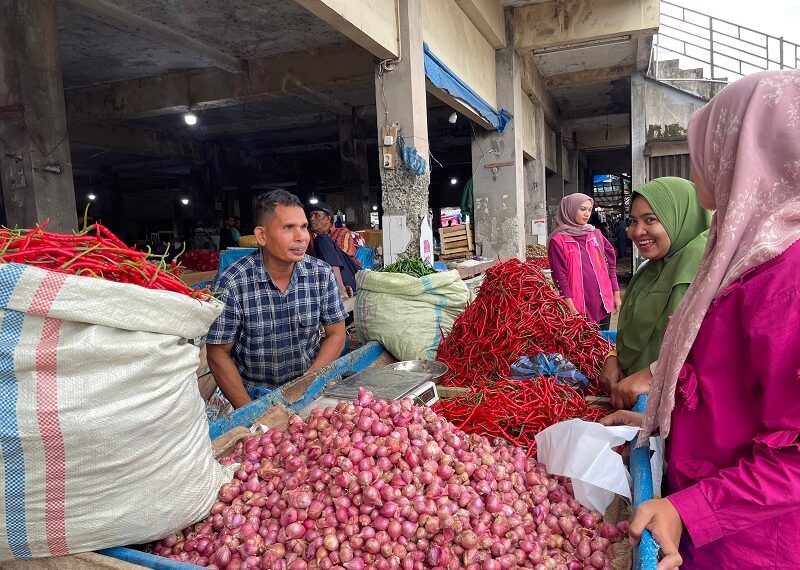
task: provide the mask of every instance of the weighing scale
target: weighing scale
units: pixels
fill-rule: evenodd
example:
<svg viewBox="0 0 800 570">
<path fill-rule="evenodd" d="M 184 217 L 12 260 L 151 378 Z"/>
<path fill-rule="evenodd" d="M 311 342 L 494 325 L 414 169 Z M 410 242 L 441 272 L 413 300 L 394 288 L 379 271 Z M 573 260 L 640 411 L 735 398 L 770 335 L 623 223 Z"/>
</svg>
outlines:
<svg viewBox="0 0 800 570">
<path fill-rule="evenodd" d="M 336 405 L 341 401 L 353 402 L 357 398 L 359 389 L 363 387 L 373 393 L 376 398 L 390 400 L 399 400 L 410 397 L 416 405 L 433 406 L 439 399 L 438 393 L 429 373 L 412 372 L 382 368 L 373 368 L 336 380 L 323 390 L 320 397 L 300 411 L 299 416 L 306 417 L 313 408 L 323 408 Z"/>
</svg>

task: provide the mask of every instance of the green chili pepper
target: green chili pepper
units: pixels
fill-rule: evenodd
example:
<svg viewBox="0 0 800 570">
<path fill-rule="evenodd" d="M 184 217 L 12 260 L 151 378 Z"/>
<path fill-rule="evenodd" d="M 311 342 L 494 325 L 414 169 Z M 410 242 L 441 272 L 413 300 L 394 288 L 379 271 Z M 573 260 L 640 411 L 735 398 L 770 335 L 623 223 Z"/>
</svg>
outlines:
<svg viewBox="0 0 800 570">
<path fill-rule="evenodd" d="M 390 265 L 378 270 L 379 272 L 394 273 L 403 273 L 418 278 L 436 273 L 436 270 L 429 264 L 418 257 L 408 257 L 401 259 Z"/>
</svg>

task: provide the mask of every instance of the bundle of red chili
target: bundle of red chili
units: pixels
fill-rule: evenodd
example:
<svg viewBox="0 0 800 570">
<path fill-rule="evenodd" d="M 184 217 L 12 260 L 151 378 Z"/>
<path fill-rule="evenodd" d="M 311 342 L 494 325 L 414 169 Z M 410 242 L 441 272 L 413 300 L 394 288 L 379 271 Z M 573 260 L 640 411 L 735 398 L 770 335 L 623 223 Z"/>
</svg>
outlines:
<svg viewBox="0 0 800 570">
<path fill-rule="evenodd" d="M 527 260 L 532 264 L 540 269 L 545 270 L 549 270 L 550 268 L 549 259 L 546 257 L 534 257 Z"/>
<path fill-rule="evenodd" d="M 179 266 L 174 262 L 168 264 L 165 256 L 157 256 L 128 247 L 106 227 L 99 223 L 87 226 L 78 234 L 63 234 L 44 231 L 47 221 L 32 229 L 14 229 L 0 228 L 0 263 L 19 263 L 33 265 L 56 272 L 99 278 L 116 282 L 134 284 L 147 288 L 175 292 L 206 301 L 211 298 L 211 292 L 207 289 L 192 290 L 178 279 Z"/>
<path fill-rule="evenodd" d="M 474 386 L 468 394 L 440 400 L 433 409 L 463 431 L 494 438 L 502 438 L 514 445 L 525 448 L 529 458 L 535 454 L 535 435 L 554 424 L 567 419 L 580 418 L 589 421 L 595 421 L 607 414 L 607 410 L 590 404 L 580 392 L 551 378 L 540 377 L 522 381 L 501 379 Z"/>
<path fill-rule="evenodd" d="M 472 389 L 468 395 L 440 403 L 436 409 L 457 426 L 468 432 L 502 437 L 533 452 L 535 444 L 532 436 L 550 425 L 567 419 L 580 418 L 594 421 L 605 413 L 603 409 L 588 404 L 584 396 L 567 386 L 546 378 L 517 381 L 510 380 L 510 365 L 522 356 L 533 356 L 539 353 L 560 353 L 590 378 L 589 394 L 600 393 L 598 381 L 610 345 L 601 336 L 597 325 L 578 315 L 572 315 L 564 301 L 548 283 L 540 269 L 532 263 L 513 259 L 490 268 L 475 300 L 457 319 L 452 330 L 439 346 L 438 359 L 448 364 L 450 371 L 442 383 Z"/>
</svg>

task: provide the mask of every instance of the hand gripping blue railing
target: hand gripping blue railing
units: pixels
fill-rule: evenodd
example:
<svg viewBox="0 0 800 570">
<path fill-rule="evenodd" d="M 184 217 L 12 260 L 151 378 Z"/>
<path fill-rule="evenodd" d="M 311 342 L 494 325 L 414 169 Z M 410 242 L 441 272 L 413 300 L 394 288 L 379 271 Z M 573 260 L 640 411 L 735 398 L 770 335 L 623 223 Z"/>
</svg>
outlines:
<svg viewBox="0 0 800 570">
<path fill-rule="evenodd" d="M 636 448 L 637 435 L 630 443 L 631 447 L 630 460 L 630 468 L 633 481 L 633 505 L 634 511 L 644 502 L 653 498 L 653 480 L 650 459 L 650 446 L 647 444 Z M 634 554 L 634 570 L 655 570 L 657 566 L 659 548 L 649 531 L 645 530 L 642 534 L 639 546 Z M 640 395 L 632 411 L 644 414 L 647 400 L 647 395 Z"/>
</svg>

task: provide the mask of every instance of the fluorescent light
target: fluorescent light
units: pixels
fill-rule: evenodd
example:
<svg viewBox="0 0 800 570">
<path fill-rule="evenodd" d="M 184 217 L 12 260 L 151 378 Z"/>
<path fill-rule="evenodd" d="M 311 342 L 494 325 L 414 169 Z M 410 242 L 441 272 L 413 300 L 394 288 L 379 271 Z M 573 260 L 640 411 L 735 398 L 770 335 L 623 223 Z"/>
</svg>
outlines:
<svg viewBox="0 0 800 570">
<path fill-rule="evenodd" d="M 94 201 L 96 199 L 96 195 L 93 193 L 91 193 L 87 195 L 87 197 L 90 201 Z"/>
<path fill-rule="evenodd" d="M 185 122 L 188 126 L 194 126 L 198 121 L 198 117 L 192 112 L 187 112 L 189 113 L 184 114 L 183 118 Z"/>
<path fill-rule="evenodd" d="M 452 185 L 456 185 L 458 183 L 458 179 L 456 177 L 452 177 L 450 180 L 450 184 Z"/>
<path fill-rule="evenodd" d="M 377 211 L 378 210 L 378 206 L 377 205 L 373 205 L 372 208 L 373 211 Z"/>
<path fill-rule="evenodd" d="M 183 198 L 182 197 L 181 202 L 184 205 L 188 205 L 189 203 L 189 199 L 187 198 Z"/>
<path fill-rule="evenodd" d="M 309 200 L 309 203 L 313 205 L 313 204 L 317 204 L 319 201 L 317 198 L 312 196 Z"/>
</svg>

